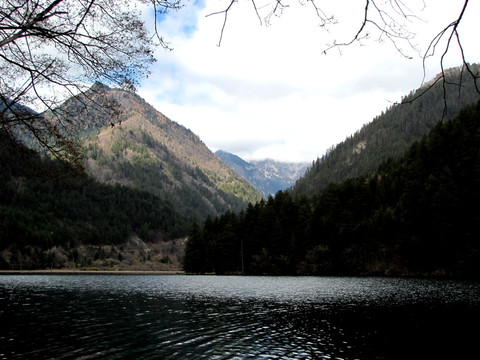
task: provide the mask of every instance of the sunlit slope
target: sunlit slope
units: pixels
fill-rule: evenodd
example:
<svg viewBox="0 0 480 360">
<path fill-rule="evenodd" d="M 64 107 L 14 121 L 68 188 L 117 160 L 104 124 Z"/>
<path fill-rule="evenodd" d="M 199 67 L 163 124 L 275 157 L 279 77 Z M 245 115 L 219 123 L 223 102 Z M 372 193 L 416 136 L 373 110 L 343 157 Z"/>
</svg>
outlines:
<svg viewBox="0 0 480 360">
<path fill-rule="evenodd" d="M 244 207 L 249 202 L 255 202 L 261 198 L 260 194 L 243 179 L 231 170 L 214 154 L 206 146 L 194 133 L 163 115 L 137 95 L 127 91 L 105 88 L 106 96 L 116 103 L 117 115 L 105 120 L 98 130 L 90 133 L 84 142 L 85 150 L 85 165 L 89 173 L 102 182 L 123 184 L 149 191 L 171 202 L 179 213 L 202 218 L 229 210 L 237 210 Z"/>
</svg>

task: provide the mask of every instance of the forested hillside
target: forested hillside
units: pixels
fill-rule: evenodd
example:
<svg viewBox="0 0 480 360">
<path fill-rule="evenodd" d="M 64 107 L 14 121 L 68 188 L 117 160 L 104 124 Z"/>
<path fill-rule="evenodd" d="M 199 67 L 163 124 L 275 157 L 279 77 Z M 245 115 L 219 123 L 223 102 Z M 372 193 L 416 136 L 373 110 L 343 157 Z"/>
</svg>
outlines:
<svg viewBox="0 0 480 360">
<path fill-rule="evenodd" d="M 466 80 L 461 68 L 454 68 L 446 71 L 446 83 L 439 82 L 427 92 L 420 96 L 435 79 L 421 88 L 405 97 L 402 104 L 393 105 L 383 113 L 354 134 L 335 146 L 323 156 L 314 161 L 303 177 L 298 180 L 293 188 L 294 194 L 299 195 L 304 194 L 309 196 L 321 190 L 331 183 L 340 183 L 349 178 L 365 175 L 372 172 L 383 162 L 390 158 L 397 158 L 403 155 L 413 142 L 419 140 L 425 135 L 442 119 L 448 119 L 456 115 L 464 106 L 475 103 L 480 97 L 471 80 Z M 472 65 L 473 71 L 480 72 L 480 66 Z M 416 101 L 408 102 L 416 97 Z"/>
<path fill-rule="evenodd" d="M 388 160 L 368 175 L 349 179 L 341 183 L 329 185 L 314 197 L 294 196 L 288 191 L 278 193 L 266 201 L 261 201 L 239 213 L 228 212 L 221 216 L 208 219 L 203 225 L 195 224 L 192 228 L 186 251 L 184 268 L 191 272 L 266 274 L 367 275 L 441 275 L 465 277 L 480 277 L 480 127 L 480 102 L 475 106 L 468 107 L 452 120 L 438 123 L 428 136 L 413 144 L 401 158 Z"/>
<path fill-rule="evenodd" d="M 56 162 L 43 159 L 27 151 L 21 154 L 2 137 L 0 150 L 0 254 L 0 268 L 13 269 L 33 269 L 106 265 L 105 261 L 110 258 L 110 265 L 119 265 L 122 260 L 130 260 L 124 266 L 137 265 L 141 257 L 126 248 L 132 237 L 147 244 L 165 244 L 183 236 L 187 233 L 189 222 L 175 211 L 171 204 L 148 192 L 136 190 L 117 184 L 113 186 L 99 183 L 85 176 L 70 172 Z M 161 254 L 152 247 L 151 256 Z"/>
</svg>

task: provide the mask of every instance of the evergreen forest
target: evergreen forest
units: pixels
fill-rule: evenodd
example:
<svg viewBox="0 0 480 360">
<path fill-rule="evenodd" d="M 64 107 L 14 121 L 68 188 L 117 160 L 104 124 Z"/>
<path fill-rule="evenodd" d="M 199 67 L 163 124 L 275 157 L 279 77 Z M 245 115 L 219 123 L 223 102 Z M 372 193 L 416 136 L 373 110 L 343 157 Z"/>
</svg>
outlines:
<svg viewBox="0 0 480 360">
<path fill-rule="evenodd" d="M 417 141 L 400 158 L 389 158 L 367 175 L 351 178 L 339 183 L 331 183 L 310 197 L 283 190 L 238 212 L 230 212 L 192 225 L 185 252 L 184 267 L 187 272 L 224 274 L 233 273 L 289 275 L 378 275 L 476 277 L 480 275 L 480 126 L 480 103 L 465 107 L 455 118 L 438 122 L 428 135 Z"/>
<path fill-rule="evenodd" d="M 478 88 L 480 81 L 476 78 L 477 85 L 472 81 L 467 79 L 463 67 L 449 69 L 445 71 L 445 82 L 437 80 L 439 75 L 424 86 L 402 98 L 402 103 L 393 105 L 359 130 L 354 134 L 330 149 L 322 157 L 315 160 L 302 178 L 298 179 L 292 191 L 297 195 L 309 195 L 325 188 L 331 183 L 340 183 L 347 179 L 365 175 L 376 170 L 380 164 L 390 158 L 398 159 L 407 151 L 413 142 L 421 140 L 440 121 L 455 117 L 462 108 L 479 100 Z M 480 70 L 480 66 L 472 63 L 471 67 L 477 74 Z"/>
<path fill-rule="evenodd" d="M 6 142 L 4 138 L 0 138 L 0 188 L 0 249 L 7 249 L 0 255 L 0 269 L 36 269 L 65 267 L 67 261 L 80 265 L 81 259 L 77 249 L 81 245 L 89 245 L 102 253 L 101 246 L 108 245 L 122 246 L 128 237 L 135 233 L 146 242 L 168 241 L 186 235 L 189 224 L 185 218 L 177 213 L 172 205 L 149 192 L 136 190 L 127 186 L 102 184 L 83 174 L 74 173 L 55 161 L 42 158 L 26 149 L 20 150 Z M 114 256 L 121 261 L 123 255 L 119 251 L 113 255 L 103 253 L 100 257 Z M 55 250 L 62 249 L 62 257 Z"/>
</svg>

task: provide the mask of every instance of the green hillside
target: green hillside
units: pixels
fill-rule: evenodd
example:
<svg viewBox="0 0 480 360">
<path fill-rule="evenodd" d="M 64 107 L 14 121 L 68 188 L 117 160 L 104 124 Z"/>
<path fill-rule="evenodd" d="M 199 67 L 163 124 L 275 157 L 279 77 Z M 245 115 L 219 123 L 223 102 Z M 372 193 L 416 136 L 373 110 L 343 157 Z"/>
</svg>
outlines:
<svg viewBox="0 0 480 360">
<path fill-rule="evenodd" d="M 442 81 L 438 83 L 427 92 L 409 104 L 409 101 L 424 92 L 426 85 L 405 97 L 402 104 L 393 105 L 383 113 L 354 134 L 315 161 L 303 177 L 298 180 L 293 188 L 293 193 L 297 195 L 305 195 L 309 196 L 321 190 L 331 183 L 340 183 L 347 179 L 371 173 L 383 162 L 390 158 L 396 159 L 403 155 L 413 142 L 419 140 L 431 130 L 439 121 L 448 119 L 456 115 L 464 106 L 475 103 L 480 97 L 471 79 L 462 79 L 462 72 L 460 68 L 454 68 L 446 71 L 447 82 L 444 89 Z M 473 65 L 471 69 L 480 73 L 480 66 Z"/>
</svg>

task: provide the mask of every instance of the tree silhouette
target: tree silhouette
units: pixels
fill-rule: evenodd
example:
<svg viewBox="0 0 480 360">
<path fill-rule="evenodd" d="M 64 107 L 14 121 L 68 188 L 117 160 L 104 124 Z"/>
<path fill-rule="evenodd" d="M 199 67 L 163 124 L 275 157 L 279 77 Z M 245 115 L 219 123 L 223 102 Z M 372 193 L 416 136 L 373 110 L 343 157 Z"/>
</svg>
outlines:
<svg viewBox="0 0 480 360">
<path fill-rule="evenodd" d="M 0 8 L 0 131 L 14 143 L 18 141 L 18 134 L 34 139 L 41 150 L 46 150 L 65 162 L 79 165 L 80 149 L 73 135 L 78 124 L 65 112 L 60 112 L 56 109 L 67 97 L 77 96 L 83 101 L 85 117 L 94 116 L 106 109 L 107 124 L 114 123 L 116 105 L 101 99 L 95 91 L 85 92 L 96 81 L 133 90 L 141 77 L 148 74 L 149 65 L 155 60 L 153 54 L 156 45 L 170 50 L 169 45 L 157 31 L 157 20 L 167 12 L 182 7 L 181 0 L 1 0 Z M 370 37 L 391 43 L 402 56 L 409 57 L 404 45 L 413 49 L 415 34 L 408 25 L 420 16 L 410 10 L 406 2 L 395 0 L 364 0 L 363 10 L 359 14 L 359 25 L 352 25 L 351 37 L 344 41 L 335 41 L 325 47 L 325 53 L 356 43 L 362 43 Z M 437 32 L 422 55 L 424 67 L 426 60 L 436 54 L 441 54 L 440 61 L 442 72 L 435 82 L 448 83 L 443 68 L 445 55 L 456 45 L 459 50 L 465 73 L 473 80 L 478 93 L 477 79 L 479 75 L 473 70 L 465 56 L 458 28 L 468 10 L 469 0 L 463 0 L 463 5 L 458 14 L 452 14 L 452 21 Z M 257 0 L 250 1 L 261 23 L 269 24 L 273 16 L 279 16 L 293 4 L 293 0 L 278 0 L 264 4 Z M 334 35 L 337 18 L 327 10 L 329 2 L 319 4 L 319 0 L 308 0 L 303 4 L 311 6 L 319 21 L 319 25 Z M 238 4 L 236 0 L 229 0 L 223 9 L 210 15 L 224 16 L 224 21 L 220 33 L 219 46 L 225 32 L 228 16 Z M 154 14 L 154 33 L 150 35 L 142 18 L 142 9 L 147 9 Z M 77 113 L 79 109 L 68 109 Z M 47 117 L 45 110 L 51 110 Z"/>
<path fill-rule="evenodd" d="M 75 96 L 81 99 L 86 109 L 116 108 L 111 104 L 107 104 L 92 95 L 95 91 L 80 96 L 95 80 L 133 90 L 141 77 L 147 74 L 149 65 L 154 61 L 153 50 L 158 45 L 168 49 L 168 45 L 158 33 L 151 35 L 147 32 L 139 7 L 149 4 L 155 12 L 155 22 L 158 14 L 180 7 L 179 0 L 115 0 L 1 0 L 0 8 L 0 131 L 14 143 L 18 140 L 19 133 L 35 140 L 40 149 L 46 150 L 63 161 L 78 165 L 80 148 L 71 136 L 76 125 L 65 112 L 55 112 L 56 107 L 68 97 Z M 54 116 L 45 116 L 45 110 L 51 110 Z"/>
</svg>

